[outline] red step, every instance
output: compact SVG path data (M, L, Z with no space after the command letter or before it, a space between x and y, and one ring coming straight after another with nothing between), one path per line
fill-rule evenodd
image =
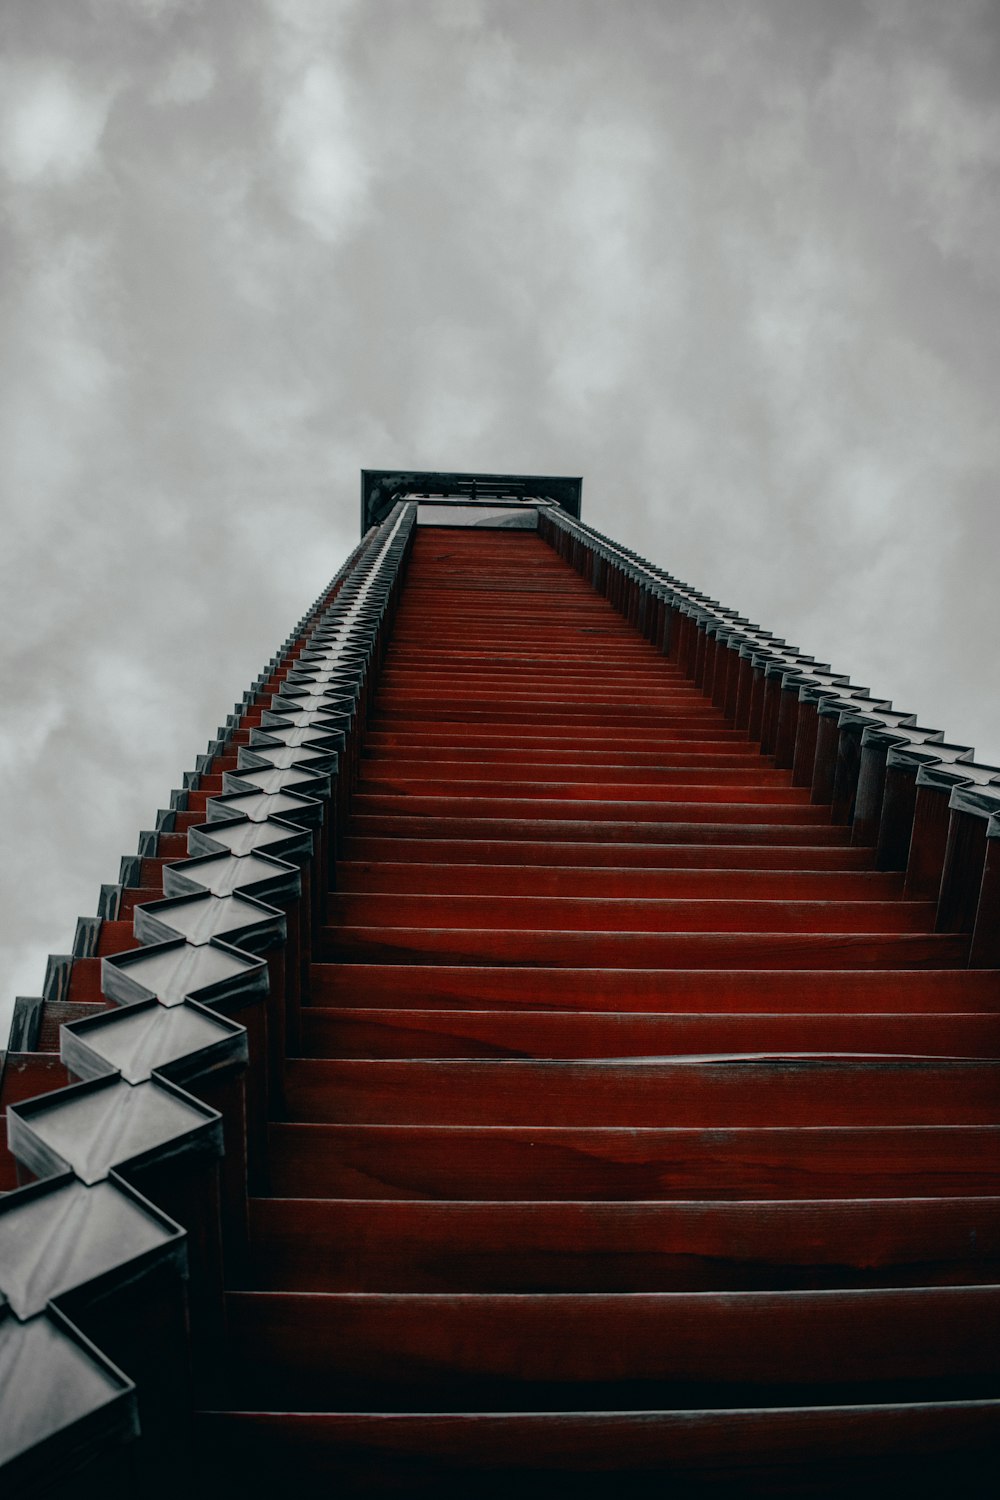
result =
M555 1202L257 1199L251 1203L252 1287L257 1290L399 1292L726 1291L995 1283L1000 1272L1000 1198L939 1198L898 1199L628 1202Z
M712 1053L825 1051L995 1058L1000 1054L1000 1015L813 1013L648 1015L611 1012L321 1008L305 1008L301 1017L301 1054L316 1058L485 1058L566 1059L674 1056Z
M1000 971L931 970L800 970L792 969L644 970L466 966L462 965L348 964L313 964L309 983L313 1003L322 1006L478 1009L485 1005L533 1010L563 1007L578 1011L639 1011L656 1013L793 1011L905 1013L909 1011L995 1014L1000 1008Z
M534 1199L556 1201L596 1198L622 1200L713 1198L755 1201L784 1198L996 1196L1000 1128L993 1126L784 1126L699 1128L392 1125L284 1123L271 1125L270 1179L272 1192L282 1196L390 1199Z

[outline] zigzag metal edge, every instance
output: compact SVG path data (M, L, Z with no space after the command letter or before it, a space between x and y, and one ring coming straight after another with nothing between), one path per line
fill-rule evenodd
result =
M1000 767L975 761L972 747L945 741L943 732L918 724L916 715L900 711L838 673L573 517L551 507L539 512L539 533L665 653L675 659L707 696L784 768L792 770L793 784L811 787L813 803L832 803L834 822L851 825L853 843L874 846L879 869L906 871L907 894L937 900L937 931L970 931L970 967L1000 967Z
M287 912L269 902L302 905L303 877L331 829L335 797L346 798L368 670L412 535L417 505L402 501L362 541L250 690L157 822L157 833L170 831L201 776L229 745L245 711L273 691L220 793L206 799L206 821L189 829L188 858L164 867L164 899L135 906L133 924L140 946L102 958L101 994L117 1007L60 1027L61 1060L81 1081L8 1107L11 1153L40 1180L0 1197L0 1373L0 1465L10 1486L29 1486L39 1474L51 1475L68 1456L125 1441L139 1432L136 1384L76 1328L61 1305L91 1292L103 1296L155 1269L183 1271L186 1229L122 1177L217 1161L223 1152L222 1114L182 1086L243 1072L248 1060L248 1030L219 1011L260 1004L267 986L268 960L288 948ZM119 916L122 889L155 847L155 835L142 835L139 856L123 860L123 884L102 889L100 918L80 922L73 957L93 956L99 927ZM49 961L47 997L68 985L72 958ZM18 1032L22 1047L38 1017L40 1001L19 1001ZM261 1067L273 1073L275 1059L263 1057Z

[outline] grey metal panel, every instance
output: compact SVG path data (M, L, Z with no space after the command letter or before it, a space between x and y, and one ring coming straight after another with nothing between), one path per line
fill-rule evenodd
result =
M49 1481L102 1447L137 1434L134 1387L54 1307L51 1299L98 1280L107 1289L134 1282L150 1262L183 1253L184 1231L113 1176L120 1169L215 1161L222 1152L221 1116L176 1084L242 1061L248 1048L245 1030L217 1013L257 1002L267 993L267 965L255 953L285 939L285 915L248 894L253 891L291 900L300 885L299 865L310 858L331 785L385 598L416 515L413 506L398 506L387 523L369 534L286 643L287 651L307 626L317 645L311 659L295 668L287 718L264 688L278 657L243 699L247 705L269 697L264 729L245 758L252 764L222 795L207 799L205 823L191 830L191 857L168 866L166 898L136 907L133 930L144 946L102 958L102 994L123 1009L85 1017L62 1028L62 1058L84 1081L9 1107L10 1148L23 1165L43 1180L0 1201L0 1465L8 1482L36 1474ZM139 859L156 857L158 833L168 832L239 723L240 706L196 765L122 869L130 884L140 879ZM44 998L65 998L75 958L96 956L103 921L100 916L79 921L74 956L50 960ZM107 921L119 913L121 884L103 893L101 915ZM26 1001L22 1029L26 1040L40 1006Z

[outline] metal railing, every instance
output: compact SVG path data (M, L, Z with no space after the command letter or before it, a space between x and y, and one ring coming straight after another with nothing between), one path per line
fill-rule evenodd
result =
M282 1066L287 1046L294 1048L310 935L357 771L372 678L383 652L414 530L416 503L401 502L369 533L233 714L122 870L121 883L103 888L99 916L79 923L74 954L50 962L44 997L17 1002L13 1063L22 1096L8 1105L9 1144L25 1184L0 1197L0 1466L6 1496L73 1493L80 1481L100 1486L102 1494L163 1495L193 1480L190 1427L193 1404L209 1402L219 1379L224 1327L223 1287L238 1285L248 1249L248 1194L266 1184L266 1121L282 1115ZM73 996L76 976L100 962L100 1002L60 1029L60 1061L82 1081L38 1094L33 1051L44 1006ZM135 904L129 933L124 902L184 823L189 856L162 868L164 898ZM189 803L221 758L229 767L206 797L204 821L195 821Z
M937 901L937 931L969 933L969 966L1000 967L1000 767L976 763L972 747L946 741L943 732L919 724L915 714L899 711L834 670L557 508L540 511L539 533L608 599L626 618L691 678L732 723L792 774L793 784L810 788L813 803L831 805L833 822L850 826L852 843L873 847L878 869L904 871L908 897Z

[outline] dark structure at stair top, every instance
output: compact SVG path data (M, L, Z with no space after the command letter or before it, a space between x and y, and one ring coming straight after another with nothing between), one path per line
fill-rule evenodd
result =
M555 504L577 520L581 516L582 478L517 474L469 473L445 471L361 470L361 534L385 519L394 504L401 499L416 498L456 501L481 505L501 503L513 505L544 501Z

